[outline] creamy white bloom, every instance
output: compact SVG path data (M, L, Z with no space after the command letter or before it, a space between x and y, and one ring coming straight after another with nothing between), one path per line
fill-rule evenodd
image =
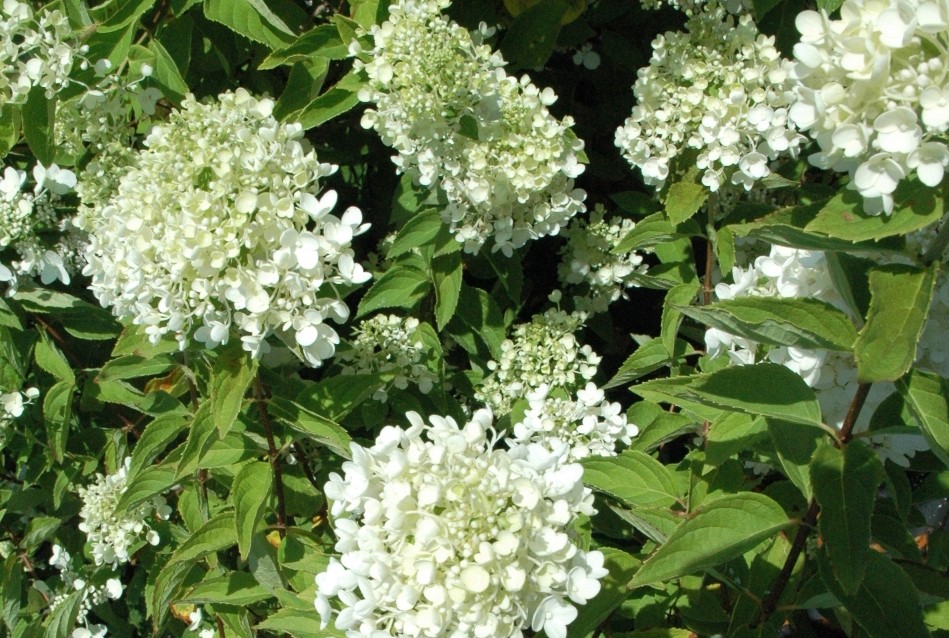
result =
M573 296L577 309L591 313L604 312L612 302L626 296L625 289L633 285L635 275L646 272L647 267L643 262L643 256L634 250L616 256L612 251L619 243L636 225L632 220L618 217L606 221L604 208L600 204L591 213L589 221L579 216L562 232L567 241L560 251L561 261L558 267L558 274L562 284L580 287Z
M477 252L490 238L506 256L532 239L557 233L570 218L583 209L584 192L574 188L574 180L583 170L582 144L571 131L572 119L568 117L558 122L546 108L557 99L551 88L539 89L525 76L520 79L505 74L503 57L482 43L482 32L471 33L440 13L450 4L448 0L401 0L391 4L389 19L370 30L371 49L359 52L355 66L366 71L368 83L359 98L372 104L363 117L362 125L376 130L384 142L399 153L393 159L400 172L405 172L422 185L440 188L448 202L441 216L468 252Z
M683 173L689 166L676 166L676 160L689 149L698 153L695 163L702 172L702 183L714 192L727 185L740 185L747 190L770 173L768 162L785 154L794 155L804 138L787 119L790 96L787 81L790 63L779 56L772 37L760 34L748 13L734 19L719 3L710 2L689 13L685 32L668 32L655 38L649 66L640 70L633 89L638 101L630 116L616 132L615 142L630 163L641 170L645 183L662 188L671 173Z
M417 386L422 393L429 393L437 381L437 375L426 366L424 361L425 349L420 333L420 324L417 318L381 314L365 320L354 329L355 336L348 349L341 349L337 356L344 374L386 373L395 375L390 385L403 391L410 385ZM386 389L380 389L373 395L376 400L384 401L388 398Z
M790 120L816 140L821 150L808 159L819 168L849 173L852 187L864 197L864 208L869 214L892 213L894 189L914 171L924 185L934 187L941 183L949 158L944 136L949 124L949 77L947 73L949 34L944 17L949 14L949 2L943 0L845 0L838 19L830 19L825 11L803 11L795 20L801 39L794 49L795 62L791 75L796 96L790 111Z
M480 410L462 427L450 418L432 416L427 424L416 413L408 413L409 429L385 426L370 449L352 443L353 460L343 465L343 475L332 473L325 489L335 527L339 558L332 558L326 572L316 576L317 592L315 604L325 626L335 613L335 626L349 638L403 636L434 638L522 638L524 628L544 629L550 638L564 638L567 626L577 615L575 604L583 604L599 592L599 580L607 574L601 552L580 549L572 525L577 516L593 514L592 495L582 484L582 466L567 462L565 445L553 450L531 445L508 450L497 448L490 410ZM340 611L334 612L330 599L339 599Z
M129 561L131 552L143 541L155 546L161 540L149 524L149 518L155 517L167 519L172 511L161 496L155 496L127 511L119 511L116 506L127 487L128 473L131 459L127 458L116 473L107 475L97 474L95 483L77 488L83 504L79 514L83 520L78 526L86 535L96 565L108 564L114 567Z
M542 315L535 316L530 323L515 325L512 336L501 344L502 353L499 360L489 362L488 367L492 372L476 390L475 397L499 415L507 414L516 400L526 398L529 393L546 385L551 388L563 388L571 391L593 378L601 358L587 345L581 346L574 334L584 322L585 315L576 313L571 314L558 310L549 310Z
M350 241L368 228L359 210L350 206L339 218L330 213L338 198L333 190L319 195L319 179L335 172L337 167L320 162L304 139L300 125L278 123L271 114L275 102L269 99L256 99L240 88L206 105L187 97L168 123L153 128L144 146L121 175L115 192L105 203L95 201L82 210L75 223L90 234L84 273L92 277L91 289L105 307L143 327L153 341L172 333L184 349L192 338L211 348L230 340L232 329L239 332L243 348L257 356L268 349L267 338L274 333L308 363L314 367L333 355L339 336L326 321L345 322L350 312L336 287L362 283L370 277L355 260Z
M0 427L8 425L15 419L22 415L26 406L33 402L40 394L39 390L32 386L21 391L15 390L8 392L0 392Z

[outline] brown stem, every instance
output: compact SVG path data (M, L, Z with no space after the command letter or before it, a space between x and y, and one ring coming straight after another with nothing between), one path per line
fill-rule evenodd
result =
M860 383L850 406L840 431L838 437L842 445L847 443L850 438L860 412L864 404L870 389L871 383Z
M264 403L266 399L266 394L258 376L254 376L254 390L260 418L264 428L268 444L268 451L274 478L274 485L277 502L277 520L281 537L285 536L286 524L286 511L285 498L282 477L282 470L279 457L279 453L275 444L272 424Z
M225 626L220 616L216 616L216 621L219 638L226 638Z

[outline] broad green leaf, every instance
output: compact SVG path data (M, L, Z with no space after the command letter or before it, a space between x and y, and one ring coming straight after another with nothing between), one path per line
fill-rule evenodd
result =
M177 481L174 468L159 466L150 466L143 469L130 479L116 506L116 511L126 511L144 501L162 493L174 486Z
M362 317L376 310L393 307L410 308L427 295L431 285L431 281L425 272L414 267L395 265L379 278L372 286L359 303L356 318Z
M175 476L177 481L199 469L202 456L210 447L212 443L220 438L220 434L216 426L217 420L212 402L208 400L200 404L193 417L177 468Z
M609 573L600 581L601 591L584 605L578 605L578 617L567 627L567 638L584 638L600 626L629 595L627 585L631 579L639 562L628 554L617 549L606 547L601 550L604 555L604 567Z
M138 21L154 4L156 0L124 0L123 2L117 3L111 3L106 6L113 7L117 4L118 8L110 12L96 27L96 32L107 33L123 29Z
M20 111L11 104L5 104L0 107L0 157L5 157L18 140L21 123Z
M235 476L231 488L231 498L235 507L235 517L237 539L241 560L246 560L250 550L253 537L261 520L273 488L273 470L267 462L254 461L243 466Z
M189 420L177 414L170 414L157 417L146 425L132 452L129 476L133 477L162 453L174 439L189 426Z
M744 450L751 448L756 441L766 435L766 425L764 419L743 413L729 412L711 423L706 443L706 462L710 465L715 466L720 465L733 456Z
M299 123L306 130L316 127L352 109L359 104L358 94L361 84L356 75L352 73L342 78L338 83L314 99L304 107L286 118Z
M669 352L661 339L651 339L637 348L635 352L627 358L613 377L603 388L608 389L627 384L664 366L678 362L685 356L693 353L694 349L685 341L681 339L676 339L673 346L674 355L670 357Z
M929 225L941 219L943 214L943 191L923 185L916 177L901 182L893 194L894 208L892 214L869 215L864 212L862 198L856 191L844 188L824 206L812 221L806 225L805 230L854 242L877 240L891 236L902 235Z
M871 259L859 257L842 252L827 252L825 257L833 285L853 314L862 317L866 316L870 304L869 273L878 262Z
M266 630L279 634L288 634L295 638L345 638L346 633L336 629L332 621L325 628L321 628L320 618L312 609L304 610L282 608L255 626L257 629Z
M28 145L38 161L44 165L48 166L54 162L56 150L55 146L54 129L56 102L55 98L51 100L46 97L44 88L40 86L34 86L29 93L27 100L23 107L23 131Z
M64 356L56 346L49 342L49 338L44 331L35 347L34 354L37 364L44 370L54 376L57 380L66 382L71 385L75 384L76 378L69 364Z
M258 67L259 70L267 70L275 68L281 65L292 65L299 62L305 62L315 57L337 60L348 58L348 47L341 39L336 26L329 24L321 24L300 35L292 44L274 51L264 59Z
M146 601L146 611L152 618L154 624L160 626L166 619L170 610L170 604L182 588L199 580L202 575L202 570L193 560L170 565L166 564L160 569L155 571L154 577L149 577L149 583L152 587L151 592Z
M767 539L792 525L782 507L763 494L748 492L722 496L704 505L694 512L692 517L680 524L664 543L645 561L630 583L633 588L660 582L713 567L743 554Z
M435 309L436 324L440 332L446 325L453 317L458 304L462 283L463 266L460 253L456 252L433 259L432 263L434 286L436 298Z
M327 378L317 383L309 384L294 398L297 404L315 414L334 422L340 421L361 403L371 397L373 393L381 387L385 380L382 375L374 374L361 374L359 375L339 375Z
M544 66L554 49L561 26L561 21L569 8L564 0L549 0L529 8L514 19L500 45L500 50L508 64L508 69L523 68L533 69Z
M434 209L428 209L420 212L414 216L400 229L388 251L387 258L391 260L411 250L432 242L439 233L444 225L439 212Z
M208 19L222 24L239 34L274 49L282 48L292 43L296 36L286 24L268 8L264 0L205 0L203 7L205 15Z
M843 3L843 0L817 0L817 4L818 8L822 10L828 14L832 13L841 7Z
M129 379L153 376L165 373L175 366L174 358L167 354L157 354L148 358L136 355L125 355L111 360L102 367L96 377L100 381Z
M291 401L280 398L273 398L268 405L268 410L273 417L296 431L304 434L316 442L329 448L344 458L349 458L351 454L349 447L351 439L348 433L341 427L331 420L320 416Z
M44 638L69 638L75 626L81 605L86 599L85 592L78 591L67 595L64 600L60 601L50 613L47 619Z
M866 570L871 577L865 578L855 593L851 594L844 590L837 580L824 551L819 551L817 560L823 582L870 638L929 638L930 634L925 627L917 593L910 578L898 565L880 553L872 551L867 555Z
M674 183L670 186L666 195L665 206L665 212L671 222L676 225L689 219L698 212L708 197L709 192L707 188L697 181L698 170L691 171L684 180Z
M214 576L206 579L199 583L186 594L179 602L199 605L206 604L224 604L234 606L244 606L263 601L273 597L272 593L257 582L250 572L230 572L222 576Z
M666 349L668 355L673 355L676 339L682 319L682 307L686 306L692 302L699 289L698 285L694 283L684 283L671 288L665 298L662 309L660 339Z
M161 354L167 354L179 351L179 346L176 340L172 338L161 339L157 343L153 344L145 333L137 326L131 326L124 329L113 348L112 358L128 355L132 355L144 358L151 358Z
M634 508L641 506L668 507L676 503L680 495L676 480L670 471L657 460L642 452L628 450L617 457L590 457L580 461L584 468L583 480L585 484L597 491L605 493Z
M857 337L857 332L852 322L842 311L823 301L809 298L771 298L750 297L720 301L706 306L678 307L681 312L701 323L761 343L811 349L824 349L849 351Z
M319 59L308 63L297 63L292 65L285 86L274 106L273 116L281 122L292 122L299 112L318 97L329 70L329 63L325 60Z
M762 363L754 365L731 367L713 373L649 381L633 387L632 391L650 401L674 403L684 401L714 408L733 410L805 424L817 425L821 423L820 408L813 390L806 385L800 376L783 366L771 363Z
M547 3L550 0L504 0L504 6L512 16L516 17L534 6ZM574 21L583 13L587 6L587 0L566 0L567 9L560 23L565 25Z
M0 599L0 616L8 629L12 630L16 624L16 620L21 608L23 569L20 556L12 554L4 560L2 571L0 575L0 591L2 595Z
M612 251L615 254L622 255L633 250L650 248L701 233L697 223L690 221L678 226L667 219L663 213L655 213L637 222L636 226L626 235Z
M484 343L492 358L497 359L501 357L501 345L505 338L504 318L495 303L485 291L462 284L457 310L448 327L449 333L471 354L477 353L479 343Z
M674 439L683 434L696 429L700 424L682 413L670 412L651 402L642 401L634 404L627 412L628 421L635 424L639 427L639 434L633 438L631 448L644 452L648 452Z
M177 102L184 98L190 91L176 63L166 49L158 40L153 38L148 45L149 50L155 55L155 64L153 77L162 88L166 97L172 98Z
M854 347L859 380L863 382L894 381L900 377L909 369L916 357L916 348L928 313L936 278L936 264L927 269L893 264L878 267L872 270L869 278L871 297L866 323L860 332Z
M818 447L810 466L810 472L814 495L820 507L819 528L824 547L829 557L834 575L843 590L849 595L855 594L863 581L870 540L870 523L878 486L883 481L883 468L875 454L860 442L854 441L841 450L826 444ZM878 577L874 573L870 578Z
M933 452L949 467L949 381L935 374L914 370L897 382L897 389L909 407Z
M357 23L367 30L374 25L382 23L388 15L388 7L391 0L352 0L350 3L352 11L352 16L356 23Z
M175 565L182 563L194 562L212 553L226 549L237 544L237 538L234 512L229 511L214 516L179 545L166 562L163 569L168 569Z
M73 396L76 386L68 381L59 381L50 387L43 398L43 414L48 438L49 448L53 459L58 463L62 463L66 454L70 424L72 420L73 408Z
M808 501L813 497L810 473L810 463L819 442L827 438L827 433L822 429L797 423L791 423L775 419L768 419L768 430L784 474L801 492Z
M234 348L222 353L214 363L210 385L210 400L212 413L218 432L218 438L222 437L231 429L241 410L244 398L256 374L258 361L242 349Z
M610 510L622 520L626 522L640 532L649 539L658 544L664 543L675 530L682 519L677 513L667 508L639 507L633 510L619 507L609 504Z

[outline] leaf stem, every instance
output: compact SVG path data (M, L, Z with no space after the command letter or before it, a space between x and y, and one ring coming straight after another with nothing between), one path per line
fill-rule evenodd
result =
M262 384L258 375L253 379L255 397L261 422L264 428L267 441L269 458L274 477L274 487L277 503L277 520L280 536L285 536L287 524L286 507L279 452L275 444L272 424L265 405L266 395Z

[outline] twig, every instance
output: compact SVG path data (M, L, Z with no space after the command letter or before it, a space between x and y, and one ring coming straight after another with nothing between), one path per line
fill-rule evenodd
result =
M839 440L842 445L847 443L850 438L860 412L864 404L870 389L871 383L860 383L850 406L838 436Z
M268 451L274 478L274 486L277 503L277 520L281 538L285 535L286 527L286 510L284 490L282 478L282 470L279 457L279 453L275 444L272 424L264 403L266 399L266 394L260 381L259 376L255 376L253 382L255 395L261 422L264 428L268 444Z

